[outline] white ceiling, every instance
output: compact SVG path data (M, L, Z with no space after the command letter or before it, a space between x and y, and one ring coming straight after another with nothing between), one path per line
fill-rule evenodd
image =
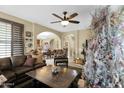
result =
M28 20L32 22L37 23L42 25L53 29L59 31L63 32L70 31L85 29L89 26L91 21L91 17L90 13L94 11L95 9L96 8L100 6L86 5L0 5L0 11L7 13L14 16ZM80 24L72 24L70 23L67 27L63 27L60 23L52 24L50 22L58 20L59 19L50 14L54 13L59 14L57 15L63 16L62 12L64 11L68 11L68 15L70 15L75 12L77 12L79 15L72 19L75 20L81 21L80 22Z

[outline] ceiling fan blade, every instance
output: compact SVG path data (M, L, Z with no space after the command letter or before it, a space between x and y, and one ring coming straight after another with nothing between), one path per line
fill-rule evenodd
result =
M55 21L53 22L49 22L52 23L58 23L62 21Z
M76 13L74 13L67 18L70 19L71 19L77 16L79 14Z
M71 23L79 24L81 22L73 20L69 20L70 24Z
M63 20L63 18L54 13L51 14L58 18L62 20Z

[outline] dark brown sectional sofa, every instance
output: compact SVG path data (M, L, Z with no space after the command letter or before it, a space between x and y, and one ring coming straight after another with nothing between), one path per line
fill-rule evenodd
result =
M26 79L26 82L29 78L25 73L35 69L38 68L42 67L46 65L45 61L38 64L35 64L35 65L31 67L27 66L24 66L25 61L27 57L25 56L12 56L14 57L0 58L0 74L3 74L7 79L7 83L11 83L15 85L11 86L13 87L22 82L25 82Z

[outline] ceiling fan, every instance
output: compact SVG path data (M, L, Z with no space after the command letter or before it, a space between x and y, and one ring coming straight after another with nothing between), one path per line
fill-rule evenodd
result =
M66 26L70 23L79 24L81 22L74 20L70 20L73 18L77 16L78 14L79 13L75 13L71 14L68 18L66 15L67 15L67 11L65 11L63 12L64 16L65 17L60 17L60 16L54 13L52 13L52 15L60 19L59 21L50 22L53 24L54 23L60 23L64 26Z

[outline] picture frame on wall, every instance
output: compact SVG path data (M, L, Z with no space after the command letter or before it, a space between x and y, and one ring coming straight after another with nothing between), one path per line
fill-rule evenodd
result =
M26 33L26 37L32 37L32 33L28 31Z

